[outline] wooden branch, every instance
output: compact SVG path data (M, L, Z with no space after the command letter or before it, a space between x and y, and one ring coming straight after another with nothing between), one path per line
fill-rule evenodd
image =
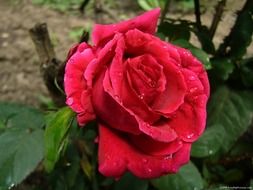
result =
M29 30L31 38L32 38L41 63L40 68L44 81L53 100L56 104L56 105L60 106L65 105L65 96L59 88L59 87L63 89L63 81L65 64L62 62L56 59L56 57L54 49L50 39L46 23L41 23L43 24L37 24L32 28ZM57 83L58 85L55 84Z
M219 1L216 7L216 12L213 18L211 26L209 32L210 30L210 36L212 40L213 38L219 23L221 19L222 15L224 11L224 9L226 5L226 0L222 0L220 1Z

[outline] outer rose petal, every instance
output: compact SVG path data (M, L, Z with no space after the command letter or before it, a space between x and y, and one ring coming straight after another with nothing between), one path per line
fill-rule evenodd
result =
M174 46L177 50L180 56L181 60L182 67L186 68L194 72L200 80L204 88L204 93L205 93L208 98L210 94L210 88L207 74L202 64L198 59L193 56L191 56L193 55L189 52L190 51L180 47Z
M70 57L67 63L65 68L64 85L65 90L67 98L66 99L66 104L70 106L77 114L78 112L78 121L80 125L83 125L89 121L94 119L95 117L90 99L90 92L87 88L86 81L84 78L84 71L89 63L90 63L90 61L94 59L94 55L92 49L85 43L83 43L78 46L74 47L69 54Z
M175 114L173 119L169 123L170 126L175 129L180 138L187 142L192 142L198 139L203 132L205 128L206 122L206 105L209 95L209 85L207 75L204 69L202 64L194 57L192 55L188 50L182 48L176 47L180 56L181 60L182 69L182 73L184 76L187 85L188 93L185 98L184 103L178 110Z
M114 131L100 124L99 129L99 151L98 155L99 163L99 171L105 176L118 178L118 177L122 176L125 171L128 170L138 177L141 178L154 178L169 173L174 173L178 170L180 166L188 162L190 155L190 149L191 145L187 143L183 144L181 148L173 155L168 157L166 156L153 156L147 155L143 153L132 145L124 138Z
M125 33L129 30L136 28L146 33L154 34L156 29L157 24L160 13L160 9L156 8L132 19L115 24L104 25L96 24L92 32L92 40L95 46L96 45L103 43L104 44L107 42L112 39L112 38L117 32L121 33Z

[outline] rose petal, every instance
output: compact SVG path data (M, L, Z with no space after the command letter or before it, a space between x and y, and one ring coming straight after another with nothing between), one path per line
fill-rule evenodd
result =
M176 152L182 147L183 143L182 141L178 139L174 139L174 141L168 142L170 143L166 142L157 141L144 134L140 134L142 135L129 135L129 142L131 143L143 152L148 155L159 156L168 156Z
M170 127L167 123L162 123L158 125L151 125L147 123L140 120L138 120L139 125L139 129L144 133L149 136L158 141L165 142L170 142L176 139L177 138L177 134L174 129Z
M110 126L111 127L122 131L131 133L135 134L139 134L141 133L139 129L138 130L138 125L134 117L127 112L123 107L106 92L104 91L103 82L103 78L104 78L102 74L98 79L93 88L93 93L92 100L97 117L103 122Z
M99 171L104 175L109 177L113 177L117 178L122 176L125 171L128 170L138 177L141 178L152 178L159 177L162 175L170 173L175 173L181 165L186 163L189 161L190 151L190 144L184 143L180 149L172 156L153 156L147 155L130 145L128 141L122 136L116 132L100 124L99 129L99 151L98 155L99 165Z
M193 56L192 55L190 51L183 48L174 46L177 50L181 58L181 62L183 67L188 69L189 70L193 71L197 75L201 82L204 88L204 91L208 98L210 93L210 88L207 74L202 63L196 58Z
M96 75L102 71L108 64L110 64L115 54L115 50L118 40L123 37L122 36L121 34L116 34L113 39L106 44L102 49L97 50L98 57L91 62L87 67L85 71L84 76L87 81L87 84L91 89L93 81Z
M166 86L164 92L155 98L153 105L151 105L152 110L156 111L158 113L168 117L172 113L178 109L180 105L184 102L184 97L186 93L186 86L183 75L182 76L180 65L180 57L176 49L160 40L160 39L135 29L130 31L126 33L126 43L127 53L132 54L135 56L146 54L152 55L156 60L163 68L163 72L165 73L166 81ZM134 52L138 52L138 55ZM136 43L133 42L136 41Z
M95 45L104 44L108 42L117 32L121 33L125 33L129 30L136 28L146 33L154 34L156 29L158 18L160 14L160 9L156 8L132 19L115 24L104 25L96 24L92 32L92 40L94 44Z
M90 94L87 90L86 80L84 78L83 73L87 66L94 58L93 50L85 43L83 43L79 46L75 47L74 54L72 51L72 55L67 62L65 69L64 81L64 85L65 91L67 97L66 100L66 104L70 106L74 111L78 113L78 120L80 125L83 125L89 121L94 119L95 117L92 106L90 102Z
M157 62L151 55L145 54L131 59L129 58L127 61L126 71L129 77L128 80L135 92L143 97L144 102L148 105L150 105L153 101L155 97L156 96L165 90L166 80L166 79L165 75L163 71L163 67L159 64Z

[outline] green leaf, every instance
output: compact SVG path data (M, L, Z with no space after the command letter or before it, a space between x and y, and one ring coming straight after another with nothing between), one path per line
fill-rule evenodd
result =
M170 41L174 41L179 39L183 39L187 41L190 39L190 34L189 25L187 25L187 23L174 24L174 23L167 22L163 22L158 28L158 33L162 33L163 34L170 39L168 40Z
M239 69L240 74L241 78L241 79L243 83L246 87L253 87L253 57L250 57L252 58L245 59L241 62Z
M143 9L145 10L149 10L159 7L163 8L165 4L165 1L167 0L137 0L138 5Z
M228 151L237 140L248 128L250 124L252 117L252 112L247 108L246 101L243 97L240 92L233 91L224 86L222 86L213 93L208 105L208 119L207 124L208 126L217 125L221 125L224 129L223 142L221 146L221 151L224 153Z
M61 109L57 112L54 115L49 121L46 128L45 135L45 158L44 162L46 170L49 172L53 169L55 164L58 160L61 152L64 148L67 143L68 138L67 138L69 130L70 127L73 120L74 114L72 110L71 112L71 109L67 107Z
M195 165L191 162L189 162L189 163L181 168L177 174L170 174L159 178L154 180L152 180L152 184L159 190L171 189L172 190L195 190L202 189L203 187L203 183L202 178L198 170Z
M147 180L143 180L139 179L131 174L130 173L126 173L120 180L115 183L114 190L130 190L128 189L135 190L147 190L148 188L148 182Z
M21 105L12 103L0 102L0 120L9 128L14 127L31 128L36 128L44 126L45 122L45 120L44 116L42 112L34 108L32 108L28 106Z
M224 180L225 183L227 184L235 182L239 182L241 180L245 177L242 170L236 169L231 169L227 171L226 171L223 176Z
M247 48L250 44L252 40L253 28L253 1L247 1L243 8L238 12L237 17L235 24L231 30L231 33L225 38L224 42L220 46L218 52L220 54L225 54L233 59L239 59L245 55L246 53Z
M216 77L222 79L222 80L226 80L228 79L230 75L233 71L235 67L233 63L232 64L231 60L224 58L218 58L216 59L212 59L211 61L213 69L212 71Z
M173 41L172 43L174 44L190 50L192 54L198 58L204 65L207 70L212 68L209 58L208 54L202 50L194 46L190 43L187 41L183 39L181 39L179 40Z
M150 10L154 8L155 7L151 7L153 6L149 4L147 0L139 0L137 1L140 7L145 10Z
M0 135L0 183L2 186L9 187L14 184L18 184L27 177L27 175L31 173L36 167L43 157L43 130L39 129L35 130L25 130L21 128L15 128L13 129L9 129Z
M212 155L214 155L220 148L223 142L224 131L223 126L222 126L218 124L218 125L209 126L201 137L194 143L193 144L191 152L191 156L196 157L206 157Z

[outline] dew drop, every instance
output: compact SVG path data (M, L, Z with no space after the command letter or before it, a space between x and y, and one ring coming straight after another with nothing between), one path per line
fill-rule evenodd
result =
M114 95L114 98L117 100L119 100L119 96L118 95Z
M193 137L195 135L193 133L186 136L188 139L189 139Z
M189 80L192 81L196 80L196 77L192 75L192 76L189 77Z
M198 190L198 188L196 187L194 187L194 190Z
M148 168L147 170L150 174L152 171L152 169Z
M181 74L181 70L177 70L176 72L177 74ZM180 67L182 65L178 64L176 64Z
M179 141L178 143L179 145L183 144L182 141Z
M213 154L213 150L209 150L208 152L210 155Z
M150 79L149 84L152 88L156 87L156 82Z
M111 26L114 28L117 26L114 24Z
M148 160L145 158L142 159L143 163L148 163Z
M190 88L190 93L193 93L197 91L199 89L196 87L192 87L194 88Z
M165 44L163 47L164 49L168 49L168 48Z
M164 159L165 160L173 159L172 158L172 154L167 155Z
M68 162L66 164L67 167L71 166L71 164L72 163Z
M67 98L67 102L66 100L67 105L71 106L72 105L74 101L72 97Z
M141 100L144 99L144 94L143 93L138 96Z
M8 188L9 190L13 188L15 185L13 182Z

